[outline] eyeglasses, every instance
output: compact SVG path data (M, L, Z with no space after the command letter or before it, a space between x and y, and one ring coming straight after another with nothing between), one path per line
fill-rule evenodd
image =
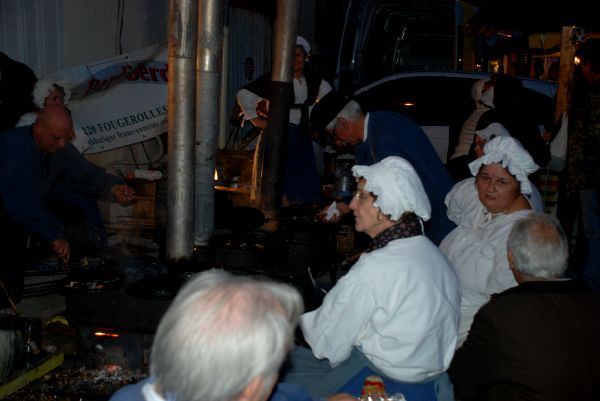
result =
M355 191L353 195L353 199L362 200L367 199L372 197L372 195L368 193L362 193L358 190L356 191Z
M475 179L485 185L489 185L492 184L496 187L501 189L504 188L508 187L511 183L508 179L502 178L498 178L494 179L494 178L488 175L484 174L478 174Z

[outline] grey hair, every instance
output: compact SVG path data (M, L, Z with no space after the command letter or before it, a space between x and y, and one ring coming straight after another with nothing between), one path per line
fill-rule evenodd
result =
M507 242L507 249L512 251L515 269L526 276L534 278L547 279L561 276L567 268L568 252L568 244L566 235L559 222L553 217L545 213L532 213L515 222L509 234Z
M346 104L340 111L332 121L327 125L326 129L331 130L335 127L338 118L344 118L349 121L355 121L359 119L364 113L359 103L354 100L349 100Z
M288 285L244 276L234 276L222 270L210 270L202 273L184 285L161 320L156 333L151 356L151 374L156 377L157 388L164 398L180 401L228 401L236 399L254 378L263 377L269 383L275 376L293 344L293 335L299 316L303 310L302 298L296 289Z

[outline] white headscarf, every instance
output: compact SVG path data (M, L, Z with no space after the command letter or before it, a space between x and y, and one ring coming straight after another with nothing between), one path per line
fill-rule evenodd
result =
M481 130L476 130L475 133L481 138L487 142L493 137L491 136L498 137L511 137L509 132L502 124L498 123L491 123L485 128Z
M311 48L309 42L303 37L302 36L298 36L297 35L296 46L301 46L304 50L308 57L309 54L310 56Z
M32 94L33 99L35 104L39 109L43 109L45 104L45 100L53 89L54 85L61 87L65 93L63 101L64 101L64 105L67 105L69 101L71 96L71 92L67 85L65 81L58 81L51 79L39 79L34 86Z
M472 87L471 94L471 98L478 104L480 103L490 108L493 108L493 104L494 88L493 86L488 87L483 93L483 91L488 80L483 79L475 82Z
M528 176L528 175L538 170L539 166L534 162L532 157L522 146L519 141L511 137L504 137L500 136L493 139L485 144L484 149L484 155L476 160L470 163L469 166L472 176L476 176L483 164L487 165L497 163L501 164L505 168L520 182L520 188L522 193L529 194L533 191Z
M392 220L398 220L405 211L413 212L425 221L431 217L431 208L429 200L418 175L410 163L401 157L391 156L370 166L359 165L351 168L355 177L363 177L366 181L364 189L376 195L377 199L374 203L383 213L390 216Z

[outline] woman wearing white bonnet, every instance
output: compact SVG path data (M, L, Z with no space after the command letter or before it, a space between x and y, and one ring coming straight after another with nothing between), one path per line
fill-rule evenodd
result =
M470 171L475 178L464 180L455 185L445 199L448 216L458 226L440 243L440 248L453 264L460 280L462 293L461 310L461 321L459 331L459 346L465 340L473 318L478 309L487 302L492 294L501 292L517 284L510 270L506 254L506 243L509 232L515 221L531 212L532 207L526 196L535 189L527 177L538 169L529 153L513 137L499 136L486 143L483 156L469 164Z
M484 113L493 108L494 87L493 79L483 79L475 82L472 87L471 96L476 107L464 121L460 129L456 146L447 163L447 167L451 175L455 181L459 181L469 176L467 164L476 158L473 154L472 149L475 140L474 136L478 121Z
M429 201L418 176L412 166L403 158L392 156L370 166L355 166L352 171L357 178L358 188L350 205L356 220L355 229L372 237L372 243L345 275L340 279L325 297L321 307L300 317L300 325L305 339L312 349L298 348L292 354L291 368L281 381L300 384L316 395L324 396L345 390L348 383L362 383L368 374L377 374L384 378L387 391L394 391L393 385L419 383L422 392L429 386L436 387L439 400L453 400L451 392L445 394L442 389L448 389L445 373L454 353L459 313L459 284L455 273L445 257L423 233L423 221L429 219L431 211Z
M66 82L48 78L44 78L37 81L33 88L32 97L35 105L38 109L38 111L25 114L17 121L16 127L22 126L31 125L35 122L41 110L50 105L68 105L71 96L71 92ZM71 143L83 154L89 147L85 135L76 129L76 124L74 124L75 135Z
M453 154L450 159L468 155L469 151L474 139L475 130L479 119L482 114L493 107L493 94L494 90L492 81L483 79L475 82L472 87L471 96L475 103L475 108L462 125L457 146L456 147Z

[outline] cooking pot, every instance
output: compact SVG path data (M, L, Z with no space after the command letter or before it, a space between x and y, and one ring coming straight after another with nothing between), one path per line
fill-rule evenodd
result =
M70 292L102 292L119 289L123 287L123 279L122 275L114 271L94 269L85 269L80 270L73 270L69 271L67 277L59 281L59 293Z
M5 315L7 316L0 316L0 380L9 377L13 369L21 365L25 354L25 324L26 320L17 316Z

